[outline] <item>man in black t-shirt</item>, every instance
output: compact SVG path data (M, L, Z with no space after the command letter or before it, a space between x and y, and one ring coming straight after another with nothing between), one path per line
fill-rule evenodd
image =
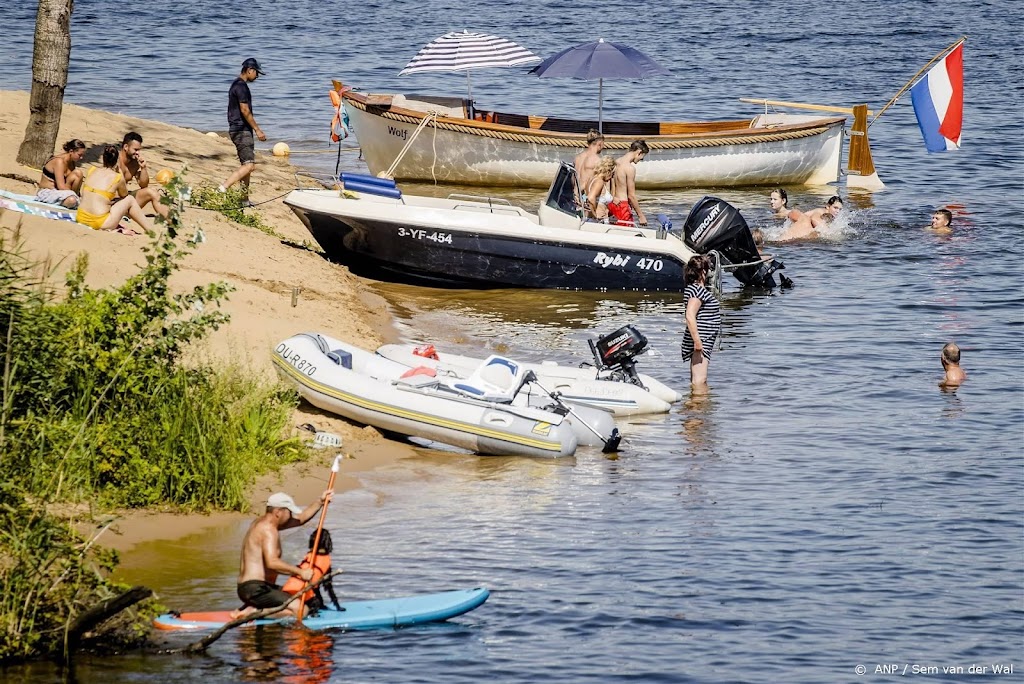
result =
M256 80L258 76L265 74L256 59L248 58L243 62L240 74L229 88L227 114L230 138L235 145L241 166L237 169L219 189L223 191L237 182L242 182L247 197L250 177L255 165L255 155L254 134L261 141L268 139L255 120L252 111L252 101L248 83Z

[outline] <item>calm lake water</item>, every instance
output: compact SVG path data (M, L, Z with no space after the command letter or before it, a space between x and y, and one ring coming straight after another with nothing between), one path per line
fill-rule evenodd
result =
M80 660L71 674L39 664L1 671L10 681L163 682L307 681L326 682L893 682L901 670L923 681L990 681L993 664L1015 666L998 681L1022 681L1024 666L1024 249L1020 4L1009 2L732 3L724 2L481 4L459 0L379 3L251 2L246 5L188 1L131 6L101 0L75 3L69 101L207 130L223 130L226 90L242 59L256 55L270 74L254 84L254 109L271 142L286 139L297 152L326 149L331 77L374 91L466 92L462 74L396 77L420 46L451 29L503 34L542 55L600 36L641 48L674 73L650 82L605 82L605 118L732 118L757 113L736 98L761 97L839 105L867 102L876 110L934 54L967 32L964 149L928 156L906 97L871 127L872 148L886 191L845 193L850 219L830 238L776 248L797 286L773 295L726 291L724 339L711 364L709 397L688 399L670 414L623 422L624 449L616 460L589 449L555 463L430 452L365 477L365 489L338 497L329 514L344 597L377 597L482 585L494 592L483 608L449 623L393 632L305 634L268 628L226 636L203 658L142 654ZM523 291L460 292L382 285L406 337L481 355L493 350L532 359L587 360L586 339L632 322L650 338L654 351L641 359L641 369L680 389L689 381L679 353L684 303L668 296ZM178 609L230 606L240 528L146 548L152 564L127 570ZM485 106L537 114L583 116L597 109L596 83L538 80L521 70L473 73L473 94ZM19 0L6 12L0 88L29 88L35 2ZM950 339L960 343L969 380L955 393L938 389L940 348ZM755 225L776 229L767 209L767 189L719 191ZM705 191L643 193L644 204L680 219ZM956 214L952 235L935 235L924 227L940 205ZM808 208L835 190L792 188L793 203ZM316 171L334 169L332 154L292 157ZM306 535L300 531L285 538L285 555L299 557ZM540 193L496 191L532 207ZM364 170L353 151L343 153L343 168Z

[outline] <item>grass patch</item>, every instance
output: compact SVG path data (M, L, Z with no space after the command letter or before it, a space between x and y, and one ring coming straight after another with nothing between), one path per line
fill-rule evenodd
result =
M243 207L248 198L243 189L236 187L229 188L224 192L220 192L216 186L203 184L192 189L190 201L193 206L221 213L231 220L243 225L254 228L279 239L284 239L281 235L263 221L260 215L251 208Z

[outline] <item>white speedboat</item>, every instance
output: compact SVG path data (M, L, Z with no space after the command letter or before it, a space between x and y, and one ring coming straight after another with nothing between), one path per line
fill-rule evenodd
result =
M549 397L546 402L519 391L529 379L528 371L511 361L489 359L474 375L453 381L436 378L322 334L302 333L278 343L272 359L280 376L295 386L303 398L319 408L386 431L459 447L482 454L554 457L573 455L578 444L618 444L618 434L610 414L590 408L560 405Z
M547 392L557 392L561 398L572 403L604 409L618 416L669 412L672 404L682 399L682 394L650 376L635 372L632 360L646 349L647 339L630 325L590 343L596 364L583 367L567 366L548 361L534 364L520 362L523 367L536 373L537 382L524 387L523 391L536 392L545 397ZM409 368L428 367L443 377L467 377L479 367L484 359L438 351L433 344L386 344L377 350L378 354Z
M352 174L341 174L345 190L299 189L288 194L284 201L302 220L330 259L347 264L353 271L386 279L437 286L491 288L501 287L682 292L685 287L684 266L694 254L716 251L744 285L773 287L773 272L783 266L779 261L759 255L750 230L740 212L723 200L707 196L692 208L682 230L673 231L667 218L656 228L614 225L584 220L575 169L563 163L536 215L504 200L456 195L442 198L402 194L393 181Z

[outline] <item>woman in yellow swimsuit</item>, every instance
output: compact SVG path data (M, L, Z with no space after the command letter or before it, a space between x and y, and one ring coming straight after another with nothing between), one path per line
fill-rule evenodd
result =
M116 229L127 234L137 234L133 230L120 228L122 218L127 215L146 230L152 228L134 197L129 194L123 177L116 169L119 153L115 146L106 146L102 156L103 168L92 167L86 175L81 185L81 199L77 215L77 223L99 230L107 230Z

